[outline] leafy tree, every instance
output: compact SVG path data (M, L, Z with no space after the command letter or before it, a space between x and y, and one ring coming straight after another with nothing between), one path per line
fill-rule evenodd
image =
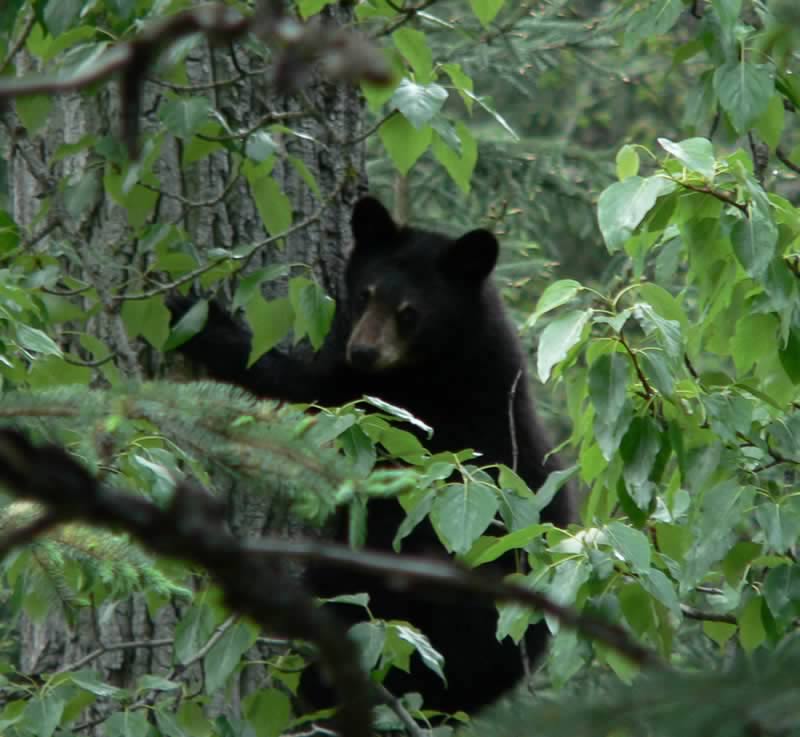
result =
M486 526L439 525L443 544L475 567L512 548L525 552L532 572L515 580L535 591L491 589L501 599L498 635L517 637L546 610L554 637L533 698L522 690L463 729L480 734L517 734L535 723L541 733L797 733L797 542L800 529L796 484L800 349L797 182L798 16L792 1L510 3L499 0L334 3L297 0L297 22L276 3L261 3L247 28L239 16L176 15L181 3L8 3L0 13L4 67L18 78L4 81L7 200L2 239L0 415L36 438L30 447L11 434L0 445L4 481L10 490L49 504L7 499L0 522L4 543L1 731L11 735L277 735L296 725L289 697L308 651L276 616L268 633L224 606L221 597L251 616L202 549L174 548L143 535L149 553L122 532L97 529L98 521L138 531L125 515L103 517L51 495L53 485L85 500L130 491L166 510L178 541L187 476L229 499L236 540L287 526L286 514L315 526L339 503L401 493L409 513L458 466L492 493L466 496ZM424 224L490 225L505 237L504 288L536 353L533 364L546 389L545 415L569 417L564 454L574 458L583 487L580 524L564 532L537 523L543 490L529 490L506 468L496 487L465 454L428 457L396 408L365 402L309 416L209 384L141 384L141 377L161 370L160 355L203 321L202 305L170 333L164 295L190 283L232 299L253 326L256 355L289 338L318 346L327 328L348 238L346 221L366 164L374 190L395 193L396 211ZM399 636L403 623L370 621L353 632L376 676L412 656L437 666L423 639ZM377 710L376 728L414 730L429 714L412 694ZM440 585L482 588L488 583L448 568ZM401 557L381 564L413 582L435 572L409 569ZM343 553L284 545L278 557ZM154 20L191 17L197 34ZM354 88L330 79L361 78L366 110ZM384 52L341 29L351 21ZM407 464L397 471L375 465L387 455ZM598 617L623 627L627 635L597 625ZM49 458L55 483L39 476ZM120 72L119 94L105 79Z

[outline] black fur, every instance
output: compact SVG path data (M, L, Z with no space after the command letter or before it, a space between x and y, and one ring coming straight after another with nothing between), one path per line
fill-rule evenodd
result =
M433 452L473 448L483 453L479 463L515 463L508 410L511 387L521 370L513 401L517 473L536 491L556 466L553 460L544 461L548 446L531 403L522 349L490 276L497 258L497 242L489 231L475 230L455 240L439 234L396 225L378 200L366 197L354 207L352 223L356 244L347 264L345 301L338 308L333 330L314 360L306 363L272 350L248 370L246 364L250 348L250 333L212 303L206 328L178 349L205 366L213 377L245 387L257 395L294 401L338 405L369 393L408 410L434 428L433 438L422 442ZM507 638L499 644L495 636L497 617L493 604L466 598L431 602L385 586L380 580L334 569L311 568L307 577L315 592L324 596L368 590L371 610L377 617L407 620L425 632L444 657L448 686L413 657L410 676L394 668L385 683L393 692L420 691L428 708L472 712L495 699L519 680L524 672L518 648ZM374 358L369 346L347 344L365 306L373 297L393 315L400 309L409 309L401 326L402 356L394 366L380 370L370 369ZM405 513L394 500L370 502L367 547L387 550ZM403 543L403 552L442 550L427 519ZM569 494L563 490L543 512L543 519L562 526L570 520ZM542 622L528 629L525 642L528 655L534 658L543 653L547 632ZM191 302L179 297L170 304L174 314L184 312ZM514 570L511 557L494 564L501 574ZM342 616L351 617L360 609L342 606Z

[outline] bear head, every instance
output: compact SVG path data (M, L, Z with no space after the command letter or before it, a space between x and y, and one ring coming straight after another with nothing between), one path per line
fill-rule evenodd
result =
M434 362L446 352L452 353L470 342L471 335L487 312L484 303L494 291L489 278L497 262L498 244L493 234L485 229L473 230L456 239L432 232L398 225L380 202L371 196L356 202L351 221L355 244L346 268L347 309L351 327L346 347L346 360L353 367L363 371L381 372Z

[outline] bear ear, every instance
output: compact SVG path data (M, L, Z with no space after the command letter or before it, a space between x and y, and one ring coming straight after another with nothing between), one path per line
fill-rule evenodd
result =
M476 229L462 236L447 247L440 258L440 267L445 275L464 278L473 281L483 281L493 270L498 259L499 246L494 234L484 229Z
M384 245L394 240L398 232L398 228L391 215L379 200L370 196L366 196L357 201L354 207L351 219L351 225L356 245L362 245L379 246Z

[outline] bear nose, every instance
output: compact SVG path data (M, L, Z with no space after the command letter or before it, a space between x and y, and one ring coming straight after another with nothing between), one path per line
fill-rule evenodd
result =
M379 351L375 346L363 345L352 345L350 352L350 360L353 366L362 369L369 369L374 367L378 360L379 356Z

